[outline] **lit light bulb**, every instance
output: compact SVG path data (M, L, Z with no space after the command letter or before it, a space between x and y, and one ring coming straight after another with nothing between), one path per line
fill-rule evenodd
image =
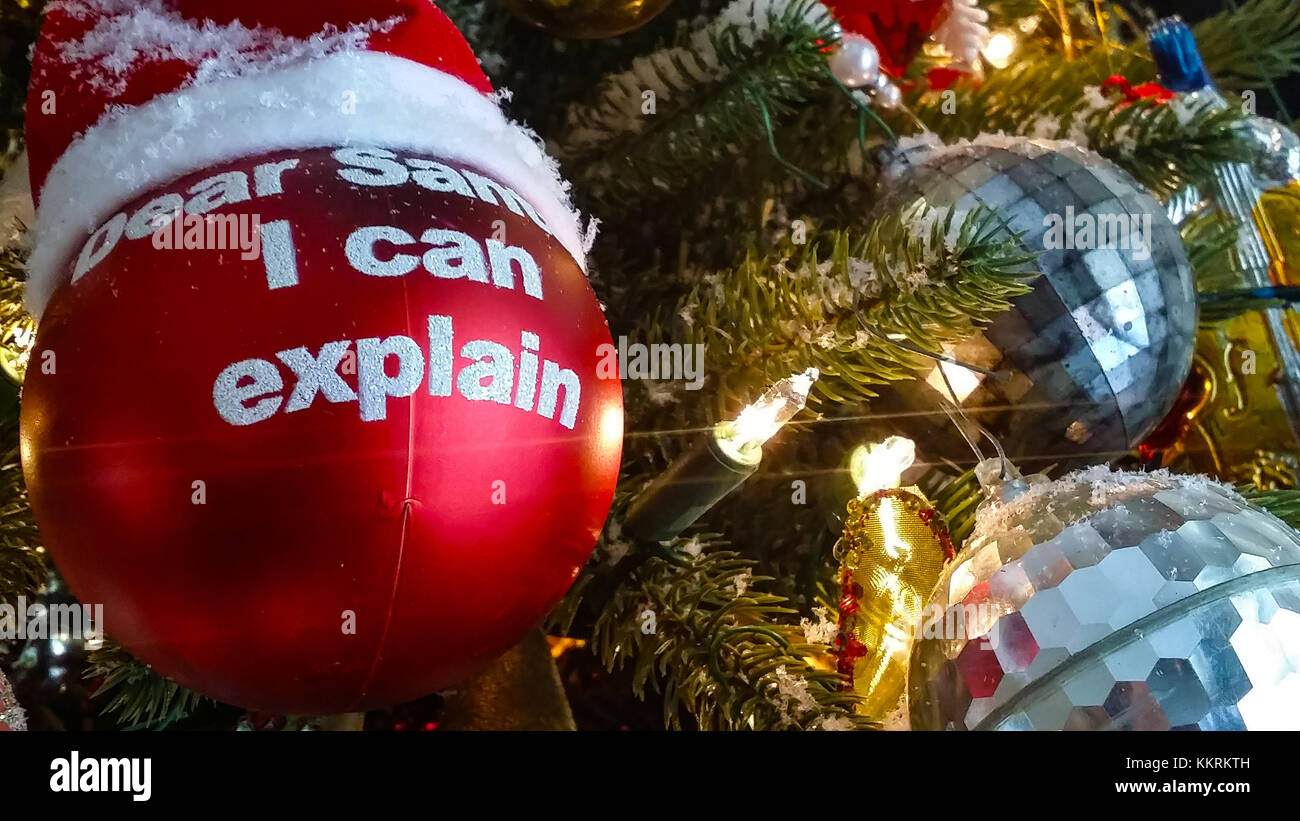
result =
M759 399L742 410L734 422L720 424L715 433L718 444L729 456L746 463L757 459L762 444L770 439L803 408L813 385L820 375L816 368L810 368L803 372L779 381L765 392Z
M903 473L915 463L915 445L912 440L899 436L891 436L880 443L857 448L850 458L850 474L857 487L860 496L865 496L885 488L898 487Z
M1006 31L999 31L992 35L982 52L986 60L995 67L1001 69L1007 66L1017 46L1017 39L1013 33Z

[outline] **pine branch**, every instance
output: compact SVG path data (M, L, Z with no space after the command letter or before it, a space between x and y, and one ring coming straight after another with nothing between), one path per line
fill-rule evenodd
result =
M90 667L85 675L87 679L103 678L93 697L108 699L101 712L105 715L114 715L124 729L165 729L175 722L186 717L198 706L202 696L164 677L142 662L136 659L112 639L105 638L103 646L89 653Z
M28 48L35 40L42 20L43 0L32 2L18 2L14 0L5 0L0 5L0 129L11 153L22 138L24 111L30 67Z
M34 598L46 582L48 571L45 552L28 504L20 457L16 419L0 425L0 439L4 444L3 456L0 456L0 604L12 603L20 596Z
M1261 89L1275 79L1300 71L1300 3L1295 0L1247 0L1235 10L1228 10L1202 21L1193 27L1200 53L1210 75L1220 88L1237 91Z
M918 103L918 116L947 141L1001 131L1041 138L1069 140L1093 150L1124 168L1161 200L1188 185L1203 185L1212 178L1215 165L1225 162L1248 162L1253 150L1239 128L1247 115L1237 108L1188 112L1181 107L1147 100L1121 106L1122 98L1102 96L1100 85L1111 72L1100 50L1075 61L1067 61L1054 53L1031 54L1006 69L994 73L978 87L963 86L950 101L939 95L928 95Z
M1231 288L1239 283L1239 275L1232 271L1231 251L1235 248L1238 238L1239 222L1218 209L1208 209L1185 220L1179 227L1181 239L1194 272L1198 291L1216 291Z
M1237 489L1246 500L1253 504L1263 508L1294 528L1300 529L1300 490L1274 490L1268 491L1256 489L1252 486L1242 486Z
M648 198L675 192L702 178L724 158L733 158L764 140L772 124L787 117L828 84L825 48L837 38L826 8L813 0L736 0L716 20L683 43L634 60L632 69L605 79L595 90L592 103L570 107L565 125L554 138L560 157L581 195L606 207L638 208ZM645 92L653 92L654 114L644 114Z
M1163 201L1186 186L1205 186L1213 179L1215 167L1223 163L1249 161L1253 151L1240 129L1247 116L1238 108L1230 108L1218 111L1206 110L1197 111L1184 121L1173 105L1142 101L1107 113L1094 115L1083 127L1087 145L1129 172L1157 198Z
M933 503L948 523L950 537L959 550L974 529L976 509L985 500L985 496L972 468L953 478L933 497Z
M693 716L700 729L865 729L871 724L852 712L858 696L838 690L839 675L813 665L811 659L827 654L827 646L808 644L800 627L781 621L794 612L785 598L756 590L769 578L753 575L754 563L709 543L698 556L677 565L657 556L646 560L629 583L620 588L596 624L591 647L610 671L630 667L635 693L643 699L647 689L662 693L666 727L680 729L682 709Z
M822 372L813 399L841 403L873 397L872 386L909 378L925 359L890 341L898 337L932 352L961 339L975 327L1008 308L1010 299L1029 290L1035 256L1023 250L987 210L975 210L957 224L951 211L920 208L878 220L866 233L834 231L805 245L786 245L783 255L747 258L742 264L705 280L683 301L678 314L686 318L689 341L704 346L707 373L719 375L718 397L727 404L752 394L755 389L813 365Z
M1264 286L1266 287L1240 289L1200 294L1198 299L1200 306L1200 324L1204 327L1235 318L1248 312L1293 306L1300 302L1300 286Z

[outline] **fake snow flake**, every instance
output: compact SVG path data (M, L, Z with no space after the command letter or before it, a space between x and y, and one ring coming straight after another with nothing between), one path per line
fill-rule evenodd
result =
M813 614L817 619L816 623L808 618L801 618L800 625L806 641L810 644L830 645L834 640L838 632L838 623L831 618L829 608L822 606L814 607Z
M744 596L749 588L753 581L753 575L751 571L747 570L733 578L732 584L736 592L736 598Z
M677 547L680 551L694 557L700 556L703 548L703 542L700 536L696 535L680 543Z
M780 665L770 674L775 690L772 700L780 712L782 726L798 725L800 717L817 709L818 703L809 690L809 682L805 679L789 673L784 665Z

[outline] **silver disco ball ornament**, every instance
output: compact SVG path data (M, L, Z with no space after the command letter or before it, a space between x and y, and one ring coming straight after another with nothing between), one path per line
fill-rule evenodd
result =
M1202 477L1113 472L1097 467L1054 480L1013 480L979 512L971 540L940 578L912 654L908 686L913 729L1126 730L1202 729L1207 730L1300 729L1300 537L1293 529L1224 486Z
M1053 464L1092 464L1129 451L1149 433L1171 408L1190 369L1198 316L1190 266L1179 235L1163 208L1131 176L1098 155L1067 142L987 135L950 146L923 139L902 143L885 156L878 207L883 214L924 204L961 215L984 205L1027 250L1036 252L1043 277L988 327L949 352L953 358L996 372L990 375L948 364L884 394L874 408L913 420L912 438L932 442L933 455L955 458L967 452L942 414L936 413L941 396L956 400L972 417L1000 438L1018 464L1037 469Z

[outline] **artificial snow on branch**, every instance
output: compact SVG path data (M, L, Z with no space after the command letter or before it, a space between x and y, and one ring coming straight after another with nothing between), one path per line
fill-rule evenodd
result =
M825 6L814 0L736 0L706 27L690 35L685 42L634 60L631 69L609 77L596 88L589 103L570 107L563 129L552 139L558 153L583 194L607 203L641 203L653 194L680 190L722 160L763 139L773 121L786 116L827 83L825 47L837 39L836 28Z
M1029 290L1034 260L986 209L963 214L921 206L879 221L862 231L830 231L802 245L786 244L777 255L751 255L739 265L706 279L681 304L679 314L687 319L692 342L705 345L707 372L719 374L719 398L726 403L802 367L815 366L823 376L814 387L814 397L836 404L875 396L872 386L912 377L922 357L890 341L902 338L933 352L964 337L971 329L1008 308L1012 298Z
M769 578L753 574L755 563L711 541L698 548L698 554L679 564L653 556L637 569L631 582L620 588L597 622L592 639L593 650L610 671L630 667L634 692L642 698L649 689L662 694L666 727L680 729L685 710L700 729L807 729L840 730L865 729L871 725L852 710L859 697L840 690L838 674L813 664L813 658L827 654L828 646L808 643L802 626L785 622L795 611L784 597L760 591Z

